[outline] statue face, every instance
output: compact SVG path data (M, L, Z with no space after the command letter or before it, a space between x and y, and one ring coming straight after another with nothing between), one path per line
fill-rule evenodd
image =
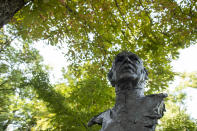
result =
M114 81L115 83L127 80L134 82L132 83L137 83L141 80L143 80L147 79L147 75L145 69L143 65L143 63L140 58L136 55L130 52L122 52L117 55L113 64L111 72L112 74L111 80L112 86L114 86L113 83Z

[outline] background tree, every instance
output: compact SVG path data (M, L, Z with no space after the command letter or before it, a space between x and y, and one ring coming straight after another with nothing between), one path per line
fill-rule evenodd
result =
M187 75L188 76L195 76L196 74L196 72L188 73L184 72L186 73L180 73L180 83L174 90L170 89L169 90L171 91L168 91L169 96L166 102L166 108L167 110L164 116L159 123L158 127L157 128L158 131L177 131L177 130L181 131L190 130L188 131L193 131L197 130L197 120L192 118L191 117L188 113L187 115L187 107L184 105L186 105L185 100L187 97L186 93L183 91L187 88L191 86L185 83L188 83L188 79L185 79ZM189 81L195 81L195 77L190 77Z
M185 72L180 74L181 76L181 78L184 83L182 83L183 88L184 87L188 87L197 88L197 72Z
M20 96L23 100L27 95L29 90L25 88L24 89L24 85L31 77L33 67L42 60L41 56L39 54L38 56L38 51L34 49L26 42L20 43L22 42L18 41L13 42L9 37L4 34L3 30L0 31L2 31L0 35L0 66L0 94L1 92L0 101L0 129L5 130L9 124L16 123L17 122L15 116L20 108L20 100L16 102L13 99ZM18 104L17 107L10 110L11 106L10 103L14 104L15 102ZM21 115L20 118L18 119L21 119Z
M72 69L75 70L75 75L80 75L79 66L80 66L89 61L98 69L97 74L104 78L108 69L111 65L111 60L115 55L122 50L127 50L132 51L139 55L145 61L145 65L149 72L149 92L166 88L169 81L173 80L174 73L171 71L170 61L178 57L178 50L195 43L196 35L195 31L196 25L196 3L194 0L186 1L168 1L164 0L156 1L144 1L146 0L128 1L113 0L105 1L81 1L53 0L49 1L43 0L38 1L32 1L14 16L12 26L10 26L10 30L16 30L15 35L22 37L23 39L36 40L48 40L49 44L55 45L59 42L65 43L68 48L68 52L66 54L71 62Z
M68 0L36 0L28 2L25 6L21 5L22 9L17 12L10 22L4 29L7 35L1 29L0 40L0 90L1 94L0 117L2 129L6 129L9 124L16 124L18 129L47 130L98 130L99 127L86 128L86 124L90 117L109 108L113 105L114 94L114 90L107 81L106 74L111 66L113 57L119 52L123 50L133 51L142 58L149 73L149 80L146 93L158 92L167 88L170 81L172 81L175 74L172 70L170 63L172 60L178 58L179 50L196 43L196 3L194 0L184 1L161 0L157 1L141 0L128 0L124 1L116 0L99 1L95 0ZM41 41L45 44L48 44L60 47L66 46L68 50L65 53L67 60L71 63L65 75L65 83L59 83L52 85L49 80L48 74L49 70L43 65L42 60L37 50L31 46L33 42ZM170 123L177 124L177 117L185 112L180 111L176 118L172 120L167 120L167 124L163 124L166 128ZM9 36L16 38L21 41L14 42L17 44L11 44ZM185 120L189 120L190 125L194 125L186 115L182 115ZM13 13L6 15L4 20L13 15ZM176 110L180 107L175 106ZM0 7L4 7L3 3ZM187 82L191 85L192 82Z
M187 131L185 130L193 131L197 130L197 124L196 120L192 119L191 118L188 114L187 114L185 109L182 109L174 103L169 102L168 101L166 109L167 108L168 109L164 116L164 118L162 118L161 123L158 124L157 130L160 131L178 131L176 130L183 131Z

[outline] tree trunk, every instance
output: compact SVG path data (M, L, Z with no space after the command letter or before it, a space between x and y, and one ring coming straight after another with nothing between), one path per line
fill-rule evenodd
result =
M4 27L2 26L8 23L17 11L19 11L25 4L24 0L0 0L0 28Z

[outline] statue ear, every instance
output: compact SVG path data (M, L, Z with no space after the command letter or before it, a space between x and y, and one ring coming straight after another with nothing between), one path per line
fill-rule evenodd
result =
M145 76L145 80L148 80L148 70L147 72L146 68L144 68Z
M113 87L115 87L115 78L112 70L111 68L108 74L108 79Z

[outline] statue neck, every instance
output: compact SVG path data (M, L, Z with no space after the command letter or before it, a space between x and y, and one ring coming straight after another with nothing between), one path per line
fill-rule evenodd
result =
M135 103L138 99L139 100L144 97L144 89L143 85L139 87L140 86L135 86L130 82L121 82L121 84L117 84L115 87L116 95L115 110L119 112L120 110L120 112L126 110L127 105L131 105Z
M121 82L117 84L116 84L115 88L116 94L117 97L119 93L124 94L125 94L125 93L130 95L130 96L138 98L139 97L143 97L144 95L144 87L143 83L142 85L139 85L135 83L129 82L131 81L127 81L125 82Z

